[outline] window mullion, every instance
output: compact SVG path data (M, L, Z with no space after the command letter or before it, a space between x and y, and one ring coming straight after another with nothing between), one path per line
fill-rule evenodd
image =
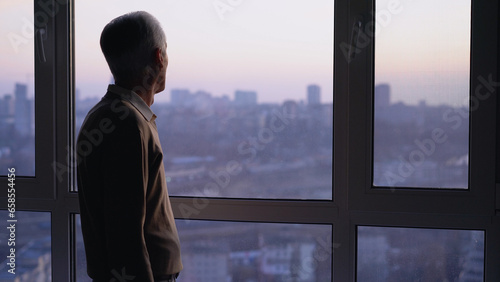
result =
M207 198L188 198L172 197L171 199L174 216L179 219L201 219L224 220L250 221L273 222L308 223L334 223L338 216L338 209L331 201L282 201L260 200L219 199Z

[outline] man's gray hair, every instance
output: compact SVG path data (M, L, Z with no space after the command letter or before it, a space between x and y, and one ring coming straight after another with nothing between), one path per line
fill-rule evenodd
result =
M104 55L115 80L128 81L136 81L143 78L147 75L148 66L152 65L154 58L154 52L158 47L163 51L165 50L166 38L165 34L159 22L155 17L148 13L143 11L129 13L116 18L106 25L101 34L100 41L101 49Z

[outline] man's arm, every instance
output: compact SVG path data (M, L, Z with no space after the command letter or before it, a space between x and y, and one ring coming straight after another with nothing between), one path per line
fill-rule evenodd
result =
M136 123L127 123L120 121L113 132L108 136L103 154L102 171L105 179L103 197L105 203L104 212L106 230L102 230L106 236L106 248L105 252L108 256L108 264L112 272L112 277L122 277L126 274L131 280L134 275L134 281L153 281L153 275L145 242L143 230L146 212L147 168L147 152L140 132Z

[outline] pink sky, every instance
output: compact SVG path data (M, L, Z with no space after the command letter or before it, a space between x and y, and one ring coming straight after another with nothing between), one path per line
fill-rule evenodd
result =
M260 0L246 1L180 0L108 1L86 0L75 1L76 73L76 85L83 97L102 96L110 79L110 73L99 48L99 36L104 25L116 16L135 10L147 10L160 20L167 34L169 63L166 91L157 97L157 101L168 100L171 88L187 88L192 91L203 90L210 92L215 96L228 95L232 98L235 90L257 90L259 102L281 102L286 99L305 100L307 84L314 83L321 86L323 102L331 102L333 98L333 0L301 1L272 1ZM413 105L424 99L430 104L445 104L461 105L468 94L470 50L470 0L452 0L442 1L440 6L433 0L377 0L376 5L378 13L390 13L390 18L377 22L376 46L376 83L390 83L392 91L391 102L402 101ZM33 77L33 37L26 25L32 18L32 1L3 0L0 4L0 22L4 39L11 34L21 35L26 42L15 46L9 40L0 40L2 65L0 72L1 95L13 92L14 82L28 82L31 94ZM225 13L218 12L214 5L216 3L232 3Z

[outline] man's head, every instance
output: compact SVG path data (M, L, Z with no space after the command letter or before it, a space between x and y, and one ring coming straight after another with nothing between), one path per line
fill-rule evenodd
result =
M166 51L166 36L158 20L150 14L143 11L139 11L126 14L116 18L106 25L101 34L100 43L102 51L117 84L123 84L135 87L141 87L148 90L152 90L155 93L162 91L165 86L165 73L168 62Z

